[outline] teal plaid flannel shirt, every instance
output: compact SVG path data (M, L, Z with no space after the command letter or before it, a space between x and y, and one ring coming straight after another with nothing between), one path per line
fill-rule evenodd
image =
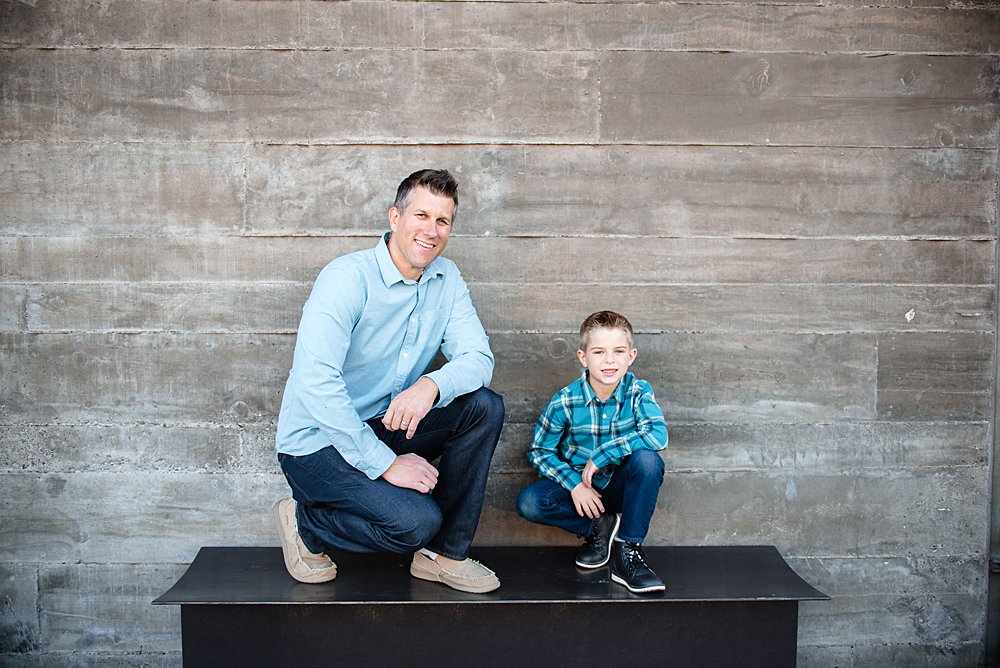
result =
M582 473L588 460L592 459L599 470L593 477L593 485L598 488L606 487L616 466L635 450L644 449L659 451L667 447L668 435L663 413L657 404L651 386L627 372L607 402L603 402L595 395L587 380L585 369L581 378L559 391L551 400L541 415L535 428L533 441L526 456L542 477L552 480L570 491L582 481Z

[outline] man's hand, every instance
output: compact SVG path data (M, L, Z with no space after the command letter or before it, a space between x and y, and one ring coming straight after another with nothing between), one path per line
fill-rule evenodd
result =
M604 511L604 507L599 494L593 487L581 482L571 492L571 496L578 514L592 519L599 517Z
M406 439L412 438L420 421L431 409L437 399L439 390L435 382L426 376L422 376L411 386L397 395L391 402L382 420L383 425L390 430L406 429Z
M421 456L411 453L399 455L381 477L391 484L403 488L412 489L422 493L429 493L436 486L438 475L437 469Z

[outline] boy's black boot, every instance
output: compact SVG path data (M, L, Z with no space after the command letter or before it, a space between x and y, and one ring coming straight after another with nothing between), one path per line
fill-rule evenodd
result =
M620 515L612 513L603 513L596 521L594 529L577 552L575 564L582 568L592 569L601 567L608 563L610 557L611 545L617 533L620 523Z
M626 586L632 593L643 593L660 592L666 590L663 582L648 565L641 544L616 541L613 545L612 552L611 577L613 581Z

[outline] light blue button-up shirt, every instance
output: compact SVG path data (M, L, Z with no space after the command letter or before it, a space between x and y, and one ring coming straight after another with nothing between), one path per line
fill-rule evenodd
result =
M374 248L338 257L322 270L305 305L296 340L293 363L286 385L278 420L276 440L277 451L300 457L333 445L348 463L375 480L392 464L396 456L363 421L383 415L393 397L426 375L438 385L439 399L434 407L443 407L459 396L490 384L494 363L486 334L474 308L466 285L453 261L438 256L423 272L418 282L404 278L391 259L386 243L391 233L384 234ZM425 374L439 349L448 361L439 369Z

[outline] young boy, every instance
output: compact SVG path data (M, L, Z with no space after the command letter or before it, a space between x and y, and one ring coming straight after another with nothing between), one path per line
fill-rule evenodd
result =
M588 316L581 325L578 357L584 368L581 378L556 393L538 420L528 457L543 479L523 489L518 498L518 513L529 521L558 527L587 538L576 554L576 565L589 569L600 568L611 561L611 579L636 593L663 592L665 585L649 566L641 546L648 530L664 472L664 463L657 452L667 446L668 436L665 421L649 384L627 371L637 356L631 324L623 315L609 311L599 311Z

